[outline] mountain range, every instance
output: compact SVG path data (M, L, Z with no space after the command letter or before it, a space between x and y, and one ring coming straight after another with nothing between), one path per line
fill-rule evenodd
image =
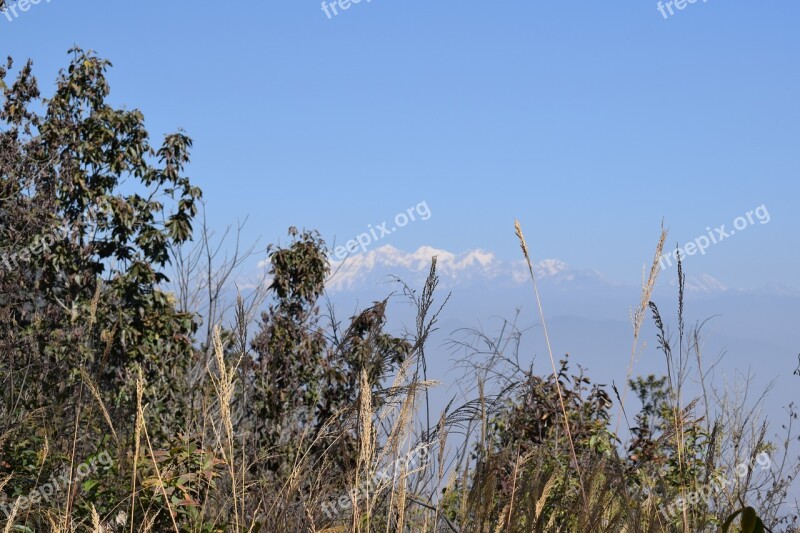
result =
M487 250L473 250L457 253L425 246L409 253L390 246L382 246L333 264L327 287L328 296L337 308L354 312L390 294L390 325L398 331L411 331L414 327L414 309L406 300L397 278L418 291L422 288L435 255L439 278L438 301L448 300L440 315L437 332L431 340L431 373L443 383L444 391L454 390L457 375L453 374L454 362L460 355L452 351L453 341L478 330L491 336L501 330L505 321L516 320L527 340L519 344L525 361L546 371L550 365L528 267L524 260L503 260ZM698 274L685 279L684 315L688 326L704 323L701 338L705 364L716 363L715 377L729 385L752 373L752 386L761 389L775 381L770 403L773 410L788 403L800 377L791 374L797 368L800 337L794 318L800 305L800 291L792 287L768 284L752 289L730 287L710 274ZM588 369L589 375L601 383L624 382L631 355L632 334L631 311L641 300L641 280L626 283L610 279L592 268L575 268L558 259L543 259L533 265L555 358L569 352L572 361ZM650 300L656 302L670 333L676 335L678 304L677 271L662 272ZM664 373L664 356L657 349L656 331L649 309L633 374Z

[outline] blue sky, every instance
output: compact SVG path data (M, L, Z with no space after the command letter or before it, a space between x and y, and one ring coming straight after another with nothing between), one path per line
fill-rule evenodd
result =
M596 268L612 278L635 282L652 253L662 216L671 230L670 242L686 242L761 205L768 207L771 222L754 226L686 263L691 274L709 273L731 286L752 287L771 282L796 285L800 220L798 174L800 170L800 72L798 68L800 4L786 0L759 3L734 0L698 2L664 20L654 2L472 2L401 0L366 0L329 20L316 0L249 2L128 2L52 0L33 6L11 22L0 16L0 53L21 61L31 57L45 94L49 94L56 71L68 63L67 49L76 44L112 60L112 99L116 104L141 109L154 136L182 128L196 140L190 174L205 191L211 225L219 228L249 215L247 239L282 240L289 224L319 229L328 240L345 240L425 200L433 215L386 238L383 242L410 251L424 244L457 252L482 247L510 260L518 257L512 219L519 216L536 257L557 257L576 267Z

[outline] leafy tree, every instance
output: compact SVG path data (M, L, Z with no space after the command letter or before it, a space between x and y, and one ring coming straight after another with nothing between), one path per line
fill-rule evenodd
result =
M172 249L191 237L195 205L201 193L184 174L192 141L183 133L168 134L159 148L152 148L141 111L115 108L108 103L109 89L105 75L110 63L75 47L68 70L60 72L51 98L42 98L30 62L22 67L13 81L5 82L13 65L11 58L0 71L3 100L0 110L0 343L5 355L0 364L0 427L3 473L18 475L35 466L30 458L44 448L69 450L77 422L89 428L75 443L74 455L86 456L107 439L110 430L105 422L96 423L99 411L86 405L91 397L85 385L94 382L96 391L124 439L133 417L132 369L138 365L144 370L153 407L154 439L172 433L181 423L182 412L171 408L185 391L183 373L193 357L192 336L195 326L192 316L177 311L170 296L159 289ZM46 473L56 467L62 457L53 453L46 464L35 464Z
M526 448L541 445L563 446L568 442L563 423L563 416L559 388L566 409L575 446L601 452L610 450L613 445L613 436L607 429L610 416L611 399L602 386L592 383L582 370L570 377L568 359L560 360L560 368L557 376L558 387L554 375L542 377L529 373L522 383L516 399L494 421L497 428L498 448L502 449L519 444Z
M410 352L411 346L407 341L384 332L387 301L378 302L354 317L345 332L337 332L335 323L330 332L321 326L318 304L329 269L325 245L318 233L290 228L289 233L293 240L288 247L274 249L270 255L272 280L271 289L276 300L261 316L261 328L253 342L255 356L246 367L254 368L252 405L259 441L270 453L267 469L278 472L298 453L300 442L314 442L311 452L320 454L334 445L341 465L351 465L357 449L355 433L337 434L334 439L325 437L344 428L343 422L353 415L360 392L360 374L365 370L370 384L377 394L383 381ZM381 395L375 394L375 405L379 405Z

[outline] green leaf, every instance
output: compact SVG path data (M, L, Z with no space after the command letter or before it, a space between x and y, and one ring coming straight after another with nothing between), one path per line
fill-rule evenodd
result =
M737 516L741 513L742 513L742 510L738 510L729 516L723 524L722 527L722 533L728 533L730 526Z
M84 492L87 492L91 490L91 489L99 484L98 480L91 479L93 480L88 480L82 483L82 488Z
M742 514L741 523L741 533L765 533L765 527L762 521L758 516L754 508L748 506L743 509L741 509L730 515L723 524L721 529L722 533L728 533L730 527L732 523L739 514Z
M741 523L742 529L742 533L753 533L756 526L757 516L755 511L752 507L748 507L743 510Z

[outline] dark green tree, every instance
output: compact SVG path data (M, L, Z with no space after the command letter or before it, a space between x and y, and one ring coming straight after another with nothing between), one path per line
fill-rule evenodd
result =
M325 244L317 232L289 230L292 241L288 247L274 249L270 256L274 302L261 316L261 328L253 342L255 356L247 366L254 368L252 406L259 442L268 452L267 469L276 472L291 464L301 442L314 443L310 452L320 454L334 446L338 452L329 454L338 458L342 467L351 466L357 450L355 432L343 430L354 415L360 391L360 375L365 370L374 393L374 406L380 405L382 383L410 352L411 346L406 340L384 332L387 301L378 302L355 316L344 331L339 331L336 323L327 328L320 323L319 302L329 270Z
M92 382L116 427L115 439L128 440L135 412L132 376L140 367L146 375L155 442L179 429L184 412L173 408L186 392L184 372L193 359L192 336L195 326L193 316L178 311L171 297L158 288L165 279L171 249L190 239L199 191L184 174L192 141L183 133L168 134L159 148L152 147L141 111L115 108L108 103L109 87L105 75L110 63L76 47L68 68L59 74L53 96L42 98L29 61L10 81L11 58L0 71L0 276L0 434L0 475L12 475L4 491L24 491L26 485L62 466L67 456L88 457L111 440L111 432L85 385ZM39 463L38 453L45 447L51 452L44 464ZM76 437L75 426L87 428Z

